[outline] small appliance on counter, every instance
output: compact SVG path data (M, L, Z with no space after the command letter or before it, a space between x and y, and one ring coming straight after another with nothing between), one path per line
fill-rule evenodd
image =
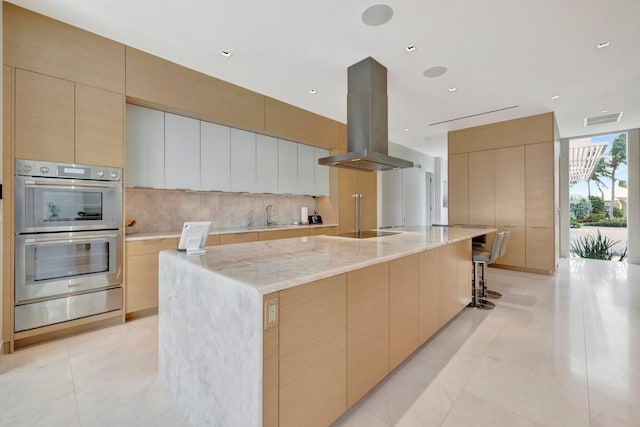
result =
M314 211L314 214L308 216L308 223L311 224L322 224L322 219L320 215L317 215L316 211Z

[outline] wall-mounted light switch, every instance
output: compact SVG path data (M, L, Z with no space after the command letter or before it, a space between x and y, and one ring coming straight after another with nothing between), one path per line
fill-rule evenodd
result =
M264 302L264 330L278 325L278 299L273 299Z

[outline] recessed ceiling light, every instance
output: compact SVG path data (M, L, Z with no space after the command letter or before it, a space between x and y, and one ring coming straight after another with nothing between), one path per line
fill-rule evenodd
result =
M408 128L405 128L404 131L406 132L408 132L412 129Z
M449 87L448 90L449 92L453 92L457 91L457 88L455 87Z
M406 52L410 53L415 51L416 50L416 46L414 45L410 45L405 48L405 49Z
M560 97L559 95L555 95L551 97L552 100L556 100L560 98Z
M426 69L422 74L426 77L433 78L438 77L442 75L447 72L447 68L444 66L436 66Z
M315 94L318 92L314 89L309 89L308 93L309 92L311 94Z
M361 18L363 22L367 25L372 26L379 26L385 24L390 21L393 15L393 9L389 5L383 4L376 4L367 8L362 14Z
M606 109L602 109L604 110L600 110L600 113L606 113L610 110Z
M221 55L226 58L230 58L232 56L232 52L231 52L227 50L223 50L222 52L221 50Z
M605 48L610 46L610 41L606 41L597 44L597 48L600 49Z

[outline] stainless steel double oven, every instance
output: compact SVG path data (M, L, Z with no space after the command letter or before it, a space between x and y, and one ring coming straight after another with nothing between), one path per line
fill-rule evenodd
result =
M15 333L27 330L115 310L122 309L123 241L122 230L122 169L116 168L44 162L16 159L15 198Z

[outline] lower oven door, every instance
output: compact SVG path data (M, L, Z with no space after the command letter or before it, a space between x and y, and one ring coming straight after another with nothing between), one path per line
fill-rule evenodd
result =
M15 297L17 303L34 300L83 292L88 290L115 286L122 284L122 230L113 231L79 232L17 235L15 255Z

